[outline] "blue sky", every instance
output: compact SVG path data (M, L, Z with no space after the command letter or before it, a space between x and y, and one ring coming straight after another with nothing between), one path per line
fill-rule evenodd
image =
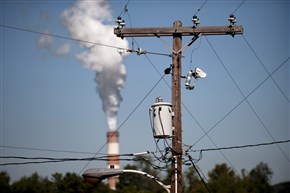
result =
M204 1L139 1L131 0L127 6L128 12L121 14L128 27L171 27L175 20L183 21L183 26L192 26L191 18L195 13L199 17L201 26L228 26L228 17L233 11L237 19L237 25L242 25L244 29L244 36L202 36L188 48L183 51L182 67L184 76L191 68L198 67L207 72L207 78L198 80L196 87L193 91L186 90L182 79L182 101L189 111L182 109L183 139L184 145L193 145L192 150L262 143L289 140L289 1L275 1L271 0L257 1L208 1L203 5ZM8 26L36 32L47 33L70 38L70 34L61 16L64 10L75 6L75 1L11 1L1 1L1 152L1 156L48 157L91 157L91 154L70 153L22 149L27 148L98 153L106 153L106 133L108 129L106 117L102 109L102 102L97 92L94 71L84 68L76 56L89 49L78 42L63 38L49 37L44 44L40 44L41 34L4 27ZM167 75L150 93L130 117L129 116L150 90L159 80L164 69L170 66L171 58L165 56L128 54L123 61L127 71L125 86L121 91L122 99L118 114L118 123L120 135L120 154L156 150L156 145L152 136L148 111L157 96L162 96L169 103L171 99L171 91L166 83L171 83L171 76ZM290 180L289 151L289 143L282 144L230 150L216 151L204 152L202 158L197 164L205 174L217 164L225 162L239 172L244 168L249 171L260 162L266 162L274 171L272 183ZM62 163L1 166L1 171L7 171L14 181L35 171L46 177L55 172L81 172L88 162L66 162ZM160 38L135 38L134 49L140 47L147 51L170 54L171 52L165 44L172 45L172 37ZM108 1L111 14L111 20L102 21L107 25L115 25L114 21L121 13L128 1ZM86 168L97 167L106 167L106 162L97 161L89 163ZM1 159L2 164L22 160ZM115 54L118 50L110 47L108 54ZM183 37L184 46L192 37ZM123 47L123 43L115 43L111 46ZM97 43L107 43L102 36ZM127 38L128 44L132 48L132 38ZM198 153L191 152L192 156L198 158ZM120 162L123 166L133 162ZM96 39L84 39L89 42ZM202 137L209 130L208 136Z

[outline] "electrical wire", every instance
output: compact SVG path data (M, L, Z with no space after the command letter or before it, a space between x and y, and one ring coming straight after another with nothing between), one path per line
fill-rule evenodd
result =
M235 146L226 147L214 148L210 148L198 150L194 150L194 152L200 152L200 159L198 161L202 158L202 152L209 151L216 151L225 150L240 149L254 147L265 146L272 145L280 143L289 143L290 141L290 139L286 140L285 140L273 142L263 143L255 144L251 144ZM204 178L205 179L206 179L205 175L202 173L203 174L203 178L202 177L199 172L197 168L196 162L188 153L187 151L186 154L188 156L189 160L192 164L192 165L202 181L206 188L208 192L210 192L209 188L203 179Z
M123 13L127 13L128 11L127 7L131 0L128 0L123 9L119 15L120 17Z
M208 192L209 193L211 193L211 191L210 191L208 186L207 185L207 184L204 179L201 175L195 164L197 163L194 163L192 158L189 154L188 157L191 162L193 167L197 173L202 182L206 188ZM206 176L203 174L202 172L203 176Z
M22 165L33 164L55 163L61 162L76 161L109 161L107 160L115 161L119 160L126 161L138 161L138 159L136 158L119 158L113 159L111 158L109 159L110 156L99 157L81 158L58 158L40 157L30 157L12 156L0 156L1 159L14 159L33 160L45 160L43 161L36 161L20 162L16 162L0 163L0 166Z
M116 157L116 155L106 155L104 156L95 157L81 158L64 158L42 157L35 157L13 156L0 156L0 159L13 159L34 160L44 160L46 161L15 162L6 163L2 163L0 164L1 166L14 165L37 164L48 163L60 162L77 161L106 161L111 160L115 160L110 157ZM215 148L211 148L196 150L191 150L191 152L200 152L213 151L226 150L239 149L256 147L273 145L276 144L289 143L290 139L286 139L288 140L284 140L273 142L268 142L264 143L252 144L234 146ZM145 157L138 156L134 158L118 158L118 160L129 161L138 161L142 160L147 162L149 164L155 169L160 169L161 167L158 166L153 164L150 160L143 158ZM117 157L128 156L135 156L135 154L133 153L130 153L126 154L121 154L117 155ZM198 161L192 162L195 160L187 153L185 154L188 156L192 163L196 163ZM152 152L148 152L151 153L156 159L160 159ZM164 170L168 165L168 164L164 167L162 167ZM199 156L202 157L202 155Z
M126 122L138 108L144 101L149 95L153 90L160 82L162 80L164 80L167 85L169 84L164 79L165 74L163 75L161 74L153 63L149 58L147 54L145 54L146 59L147 59L152 66L159 75L161 77L158 81L153 87L143 98L140 102L132 111L127 117L121 124L116 131L118 131ZM108 143L109 139L101 146L101 147L96 154L97 155L105 146ZM82 169L79 173L83 172L83 171L90 163L89 161ZM132 37L132 41L134 41L140 49L140 46L137 41L133 38ZM129 2L130 1L128 1L123 10L126 8L127 15L129 11L128 12L127 6ZM131 28L132 27L132 23L130 19Z
M122 48L121 48L113 46L103 44L90 42L84 41L82 41L82 42L95 44L103 46L111 47L120 49L124 49ZM65 37L60 36L56 36L52 35L54 37L69 39L76 41L81 41L79 40L73 39ZM197 14L204 5L207 1L208 0L206 0L201 7L197 12ZM246 1L244 0L239 6L233 13ZM130 1L131 0L128 0L127 5L126 3L126 7ZM43 35L49 35L44 33L43 33ZM120 15L121 15L123 11L122 11ZM125 10L125 9L126 8L122 9ZM1 26L3 27L2 24ZM30 30L29 32L31 32ZM33 33L35 33L34 31ZM72 153L71 151L70 153ZM76 151L75 153L77 153ZM90 154L92 154L91 152Z
M124 50L131 53L138 53L141 51L132 49L116 46L110 45L102 43L92 42L93 41L84 40L58 35L42 32L26 29L12 26L0 24L0 27L2 27L17 30L32 33L40 35L44 35L56 38L66 39L67 40L79 42L86 43L94 45L89 48L91 48L95 46L100 46L117 49L120 50ZM169 54L160 53L156 52L144 51L142 54L151 54L165 56L172 56Z
M200 141L206 136L220 123L230 114L240 105L245 101L245 99L252 95L255 91L263 85L270 77L269 75L268 77L267 77L258 85L243 99L236 105L227 113L215 124L202 136L192 145L191 145L189 149L190 149ZM271 74L272 75L276 72L283 66L287 63L290 57L288 57L285 61L280 64Z
M128 1L123 10L125 10L126 15L127 14L129 21L131 29L132 27L132 22L129 12L128 7L127 7L129 3L129 1ZM131 40L132 48L134 51L134 37L131 37L132 42Z
M205 0L203 4L201 6L196 12L194 15L194 16L198 15L196 14L201 11L201 10L207 2L207 0Z
M290 139L286 140L284 140L272 142L261 143L255 144L251 144L235 146L226 147L214 148L210 148L198 150L194 150L194 152L199 151L201 152L210 151L225 150L240 149L253 147L266 146L273 145L277 144L288 143L290 142Z
M96 153L90 152L77 151L63 150L50 149L38 148L32 148L26 147L12 146L0 145L0 148L6 148L17 149L26 150L39 151L50 152L63 153L67 153L82 154L94 154ZM102 154L105 155L107 154Z
M233 14L239 9L246 0L243 0L232 13Z
M116 46L114 46L106 44L100 43L84 40L73 38L68 37L64 36L58 35L42 32L26 29L12 26L0 24L0 27L12 29L22 31L36 34L40 35L44 35L52 37L64 39L73 41L85 43L101 46L112 48L114 48L124 50L128 50L128 48L124 48Z
M31 30L16 27L0 24L1 27L28 32L37 34L50 36L53 37L59 38L76 41L85 43L89 43L95 45L103 46L107 47L114 48L122 50L125 50L129 52L139 52L134 50L120 47L108 45L107 44L99 43L88 41L77 39L67 37L63 36L45 33ZM137 109L145 99L152 91L163 78L165 76L162 76L162 77L157 83L142 100L137 106L129 115L120 126L117 130L118 131L122 126L130 117ZM163 54L154 52L146 52L148 51L144 52L150 54L155 54L168 56L167 54ZM104 147L107 144L108 140L100 149L95 155L96 156ZM148 60L152 65L158 71L155 66L152 62L148 57L146 54L146 57ZM87 166L90 162L80 171L82 172ZM127 5L129 2L128 0L128 2ZM159 74L161 75L160 72Z
M156 71L160 76L162 76L155 66L146 54L145 56L147 59L151 64ZM233 164L231 164L231 161L221 152L222 155L229 164L234 168ZM164 80L166 84L169 88L171 91L171 88L169 84L168 84L166 80ZM166 45L167 47L168 45L167 43L162 41L164 39L159 38L161 42L165 43ZM187 109L186 105L183 104L185 103L182 103L183 107L185 107L185 110L186 108L188 112L191 112ZM216 148L217 146L212 139L210 140L215 144ZM197 123L197 120L193 117L192 113L190 113L191 115L196 121ZM137 42L135 43L139 46ZM204 135L207 135L209 137L207 133Z
M0 156L0 159L13 159L32 160L43 160L45 161L40 161L18 162L12 162L0 164L0 166L15 165L35 164L60 162L75 161L107 161L111 160L115 161L119 160L126 161L138 161L143 160L142 157L138 156L141 153L126 153L128 154L109 155L100 156L96 157L97 156L85 158L64 158L44 157L35 157L15 156ZM133 157L133 156L136 158L119 158L122 157L128 157L128 156ZM142 152L142 154L147 153L151 153L148 151L144 152Z
M206 36L206 39L208 43L212 49L218 59L222 65L228 75L233 82L236 87L249 106L252 111L255 115L256 117L259 121L268 134L272 139L275 143L276 140L267 127L260 117L257 112L250 103L247 98L244 94L231 74L224 63L219 56L216 51L213 47L208 38ZM289 158L279 145L277 144L278 149L279 149L285 158L290 162L290 160ZM267 72L270 77L274 82L273 77L269 73L267 70Z
M189 70L193 69L192 68L192 62L193 52L197 50L198 50L201 45L201 39L203 38L199 38L199 43L197 47L193 49L192 49L190 57L190 69Z
M132 115L139 107L145 100L154 89L160 82L163 78L166 75L164 74L157 82L149 91L142 99L138 104L125 119L120 125L115 132L118 132L127 121ZM110 137L101 147L97 152L95 155L97 155L107 144L110 139ZM90 164L90 160L82 169L80 172L80 173L84 171L83 170Z
M158 141L159 143L159 139L156 140L154 137L154 140L156 148L155 152L157 152L158 149L158 151L161 155L161 157L165 157L164 156L160 148L159 149ZM153 126L154 128L153 123L151 117L151 112L149 109L149 114L150 126L153 134L154 136ZM155 155L154 153L153 155L159 160Z
M52 37L65 39L74 41L92 44L95 46L98 45L98 46L102 46L111 48L115 48L121 50L125 50L128 52L134 52L138 53L139 51L137 50L124 48L116 46L108 45L106 44L93 42L84 40L71 38L63 36L52 34L40 32L32 30L25 29L17 27L0 24L0 27L2 27L16 30L43 35L51 36ZM118 129L117 132L122 126L137 109L145 99L150 93L157 85L161 80L165 76L163 76L159 73L162 77L158 82L142 100L137 106L129 115L124 121ZM171 55L153 52L144 51L144 54L154 54L159 55L167 56L171 56ZM101 150L94 154L95 157L97 155L101 153L99 153L104 147L107 143L108 141L99 149ZM154 64L152 62L148 57L147 55L146 56L147 60L149 61L154 68L158 71ZM81 173L84 169L90 162L82 169ZM128 1L126 5L127 6L130 1ZM74 153L73 152L70 152L70 153ZM65 152L69 153L66 151L65 151ZM74 152L75 153L77 153L78 152ZM45 150L48 151L50 150Z
M290 102L287 96L280 87L275 80L271 75L269 71L267 69L262 61L253 48L250 44L249 42L243 34L242 36L243 38L246 43L250 49L256 57L259 62L266 72L270 77L271 79L279 90L284 97L288 102L289 104Z

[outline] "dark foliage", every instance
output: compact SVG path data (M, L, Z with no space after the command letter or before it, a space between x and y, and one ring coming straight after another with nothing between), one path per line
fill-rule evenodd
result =
M92 188L88 188L85 184L81 176L74 173L65 173L67 174L53 173L51 179L44 178L35 173L28 177L23 177L18 181L11 183L9 175L5 172L0 172L0 189L2 193L86 193L134 193L138 192L147 193L161 193L165 192L156 182L142 175L127 173L119 177L119 183L115 191L109 189L107 185L102 182L96 187ZM259 163L256 167L249 171L243 170L241 171L242 175L240 176L236 174L234 170L229 167L225 164L217 164L214 169L208 172L208 176L203 183L193 166L184 171L183 189L183 193L262 193L289 193L290 187L290 182L281 183L271 187L270 183L273 173L266 163ZM167 171L167 175L161 179L159 171L151 168L149 160L143 159L147 161L140 162L138 165L127 165L125 169L141 170L160 179L166 185L170 183L170 167Z

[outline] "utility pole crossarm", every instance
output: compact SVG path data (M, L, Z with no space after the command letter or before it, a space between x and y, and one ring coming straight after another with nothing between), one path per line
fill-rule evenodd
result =
M191 27L182 27L182 21L176 21L173 23L173 27L159 27L137 28L124 28L125 22L119 17L117 21L118 27L114 29L114 34L118 37L122 38L127 37L154 37L169 36L173 37L173 49L172 47L173 54L171 55L172 59L172 64L171 68L172 72L172 110L174 113L172 120L173 135L172 136L172 155L173 159L171 161L171 193L182 193L182 166L183 162L182 157L182 124L181 101L181 83L182 61L181 63L183 49L182 44L182 37L185 36L193 36L193 37L190 43L185 46L190 46L197 38L201 36L214 35L231 35L231 36L243 34L243 27L235 25L236 21L234 15L230 15L229 20L231 25L225 26L198 26L199 22L197 17L193 17L192 21L194 22L195 26Z
M173 27L160 27L138 28L114 28L114 34L118 37L143 37L164 36L173 36L173 34L177 34L178 33L182 34L182 36L191 36L196 34L209 35L225 35L230 34L228 35L239 34L243 34L243 27L241 26L198 26L196 27L181 27L177 28Z

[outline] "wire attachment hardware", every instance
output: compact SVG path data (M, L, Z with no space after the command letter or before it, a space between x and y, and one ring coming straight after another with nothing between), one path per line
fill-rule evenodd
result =
M194 24L193 28L197 27L200 23L199 19L195 14L192 18L192 21Z
M125 21L119 16L118 16L116 21L118 25L117 29L118 28L124 28L125 26Z
M229 27L233 27L235 25L236 21L236 17L232 14L231 14L228 19L228 20L230 23Z
M237 23L236 18L232 13L231 15L229 15L228 21L231 23L227 26L232 30L231 36L232 35L233 38L235 35L235 31L234 33L233 26L234 28L236 21Z

